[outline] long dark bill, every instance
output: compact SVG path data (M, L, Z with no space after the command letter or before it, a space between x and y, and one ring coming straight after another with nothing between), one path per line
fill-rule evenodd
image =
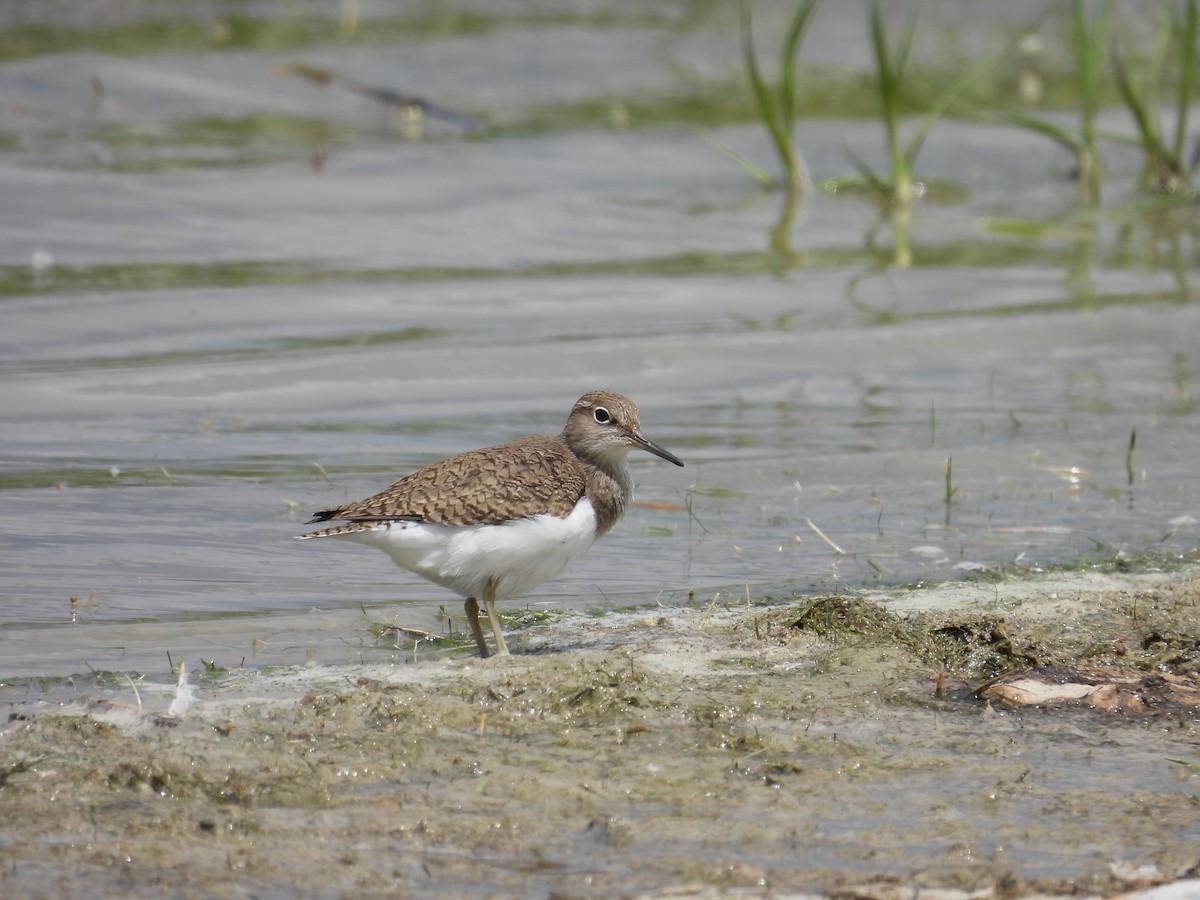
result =
M635 431L632 436L636 444L643 449L682 468L685 464L676 456L647 438L639 431Z

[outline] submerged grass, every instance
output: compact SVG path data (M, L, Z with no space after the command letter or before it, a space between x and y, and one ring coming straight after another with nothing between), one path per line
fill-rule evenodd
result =
M657 257L580 260L505 267L471 266L353 268L330 261L306 259L258 260L220 260L209 263L142 263L88 265L0 265L0 300L42 296L65 296L92 291L151 292L213 288L394 284L482 280L545 279L595 276L685 278L725 275L778 275L780 258L771 252L738 250L729 252L687 252ZM1056 267L1062 264L1064 246L1084 244L1092 251L1091 264L1140 271L1147 265L1142 245L1152 246L1156 267L1178 271L1180 290L1088 295L1088 302L1102 305L1189 299L1192 295L1187 273L1193 265L1189 245L1197 229L1190 219L1181 226L1175 219L1189 213L1170 198L1153 198L1102 213L1120 226L1111 245L1095 246L1094 221L1073 216L1058 220L994 219L980 221L981 229L1005 239L988 241L969 235L957 241L913 242L909 247L912 263L930 268L953 267L990 268L1032 264ZM805 250L805 265L810 268L862 267L872 270L891 263L892 251L869 242L865 247L826 247ZM107 360L87 357L32 362L0 361L0 373L93 365L122 365L177 360L181 357L169 353ZM416 328L377 338L365 334L331 337L334 346L371 340L432 339L445 336L435 329ZM1075 308L1083 298L1074 296L963 314L989 314L1035 308L1056 309ZM239 348L228 353L249 354L268 352L255 348ZM305 339L297 339L290 349L303 349Z

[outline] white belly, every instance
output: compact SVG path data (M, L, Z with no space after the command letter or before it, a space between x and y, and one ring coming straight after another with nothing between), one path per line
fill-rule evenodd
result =
M584 497L566 518L544 515L497 525L452 526L407 522L380 523L372 528L338 536L382 549L400 566L465 597L481 598L484 587L491 581L497 599L518 596L557 576L591 547L595 539L595 515L591 502Z

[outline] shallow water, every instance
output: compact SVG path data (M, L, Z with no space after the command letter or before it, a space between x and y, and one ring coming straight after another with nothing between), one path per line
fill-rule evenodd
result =
M390 49L321 43L295 48L111 54L82 50L17 58L0 65L1 190L0 479L7 524L0 539L0 675L65 674L91 668L167 672L167 655L234 665L391 658L367 630L381 620L439 631L460 601L361 548L292 543L311 510L368 495L411 469L461 450L558 428L573 399L593 386L625 391L641 405L646 432L688 461L681 471L649 458L633 460L641 501L581 564L520 604L593 610L731 593L778 594L836 584L904 583L1131 552L1183 553L1197 544L1200 315L1189 278L1196 261L1194 209L1075 218L1066 161L1051 145L1008 127L943 123L933 132L921 166L966 189L961 202L918 206L911 234L913 266L890 266L892 237L862 196L818 194L791 235L800 259L790 266L765 250L778 207L691 127L504 130L547 105L679 90L680 73L641 49L648 43L710 72L737 69L736 44L713 25L676 35L658 28L511 30L425 41L400 64ZM468 139L436 124L418 141L365 99L269 71L296 58L423 94L501 126ZM845 144L875 162L883 149L875 121L806 120L803 145L817 179L846 174ZM716 138L758 160L770 157L757 125L715 126ZM1130 198L1137 158L1110 151L1110 196ZM1049 232L1025 237L987 224L1011 218L1050 221Z
M1194 557L1200 530L1200 358L1196 207L1149 201L1133 189L1141 160L1111 145L1103 211L1079 211L1068 159L1047 141L999 124L940 123L918 165L939 183L899 235L861 193L820 191L796 217L790 259L768 249L780 207L707 139L765 163L772 157L761 128L723 112L740 71L734 15L721 4L484 4L251 4L98 2L0 5L0 698L6 706L0 784L11 803L0 889L69 895L157 888L323 895L375 893L617 896L698 882L716 889L833 889L875 875L905 883L1111 893L1195 871L1195 716L1104 718L1098 713L992 710L981 702L936 696L929 660L798 635L774 600L876 585L890 609L965 607L1034 620L1125 662L1186 642L1196 595L1160 577L1104 585L1106 619L1083 576L1026 587L1009 573L1127 556ZM640 403L645 432L688 462L682 470L647 456L632 458L640 502L573 570L506 608L631 611L514 632L514 657L477 662L457 651L375 637L379 623L461 632L459 598L399 571L376 550L293 542L311 511L366 496L403 474L454 452L559 428L572 401L595 386L623 391ZM864 4L824 4L804 53L834 98L805 101L832 112L801 121L802 145L817 182L851 173L844 148L882 166L881 128L847 86L868 63ZM916 58L989 53L1042 6L925 1ZM295 61L430 98L491 126L470 136L432 120L418 138L396 115L349 91L272 72ZM178 660L186 660L198 698L187 717L164 722ZM790 5L759 3L755 18L767 56ZM960 579L987 583L979 596L907 587ZM1126 116L1107 110L1101 127L1129 133ZM1051 28L1041 67L1061 63Z

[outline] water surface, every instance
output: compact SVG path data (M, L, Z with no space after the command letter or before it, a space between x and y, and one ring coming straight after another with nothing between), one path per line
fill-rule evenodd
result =
M310 511L369 495L411 469L465 449L558 428L575 397L597 386L625 392L640 404L647 433L688 461L682 471L647 457L633 460L640 501L580 565L516 605L593 610L701 598L955 578L1150 551L1178 555L1196 546L1199 316L1190 277L1196 262L1194 209L1143 212L1136 201L1137 156L1112 149L1108 214L1076 214L1068 161L1049 143L1007 126L946 122L933 132L921 167L962 188L958 202L920 204L911 229L912 266L893 266L893 235L862 195L820 193L801 213L791 235L797 259L773 257L766 241L779 207L688 123L619 127L622 101L678 92L698 72L737 71L730 22L671 32L661 22L602 29L560 23L425 39L406 49L327 42L121 53L86 48L16 57L0 66L1 190L0 476L6 523L0 548L0 653L4 675L70 674L88 667L166 673L168 654L232 665L391 658L368 632L380 620L440 631L460 601L361 548L293 543ZM390 112L348 92L271 72L295 59L436 99L493 126L474 136L435 122L417 139ZM816 180L848 174L845 145L878 164L883 144L874 120L806 119L802 143ZM584 101L610 105L588 128L505 128ZM709 128L720 141L764 162L771 153L758 125L732 123ZM1032 233L1003 225L1013 219L1049 223ZM823 27L857 32L857 24L832 17ZM1119 110L1105 124L1127 130Z

